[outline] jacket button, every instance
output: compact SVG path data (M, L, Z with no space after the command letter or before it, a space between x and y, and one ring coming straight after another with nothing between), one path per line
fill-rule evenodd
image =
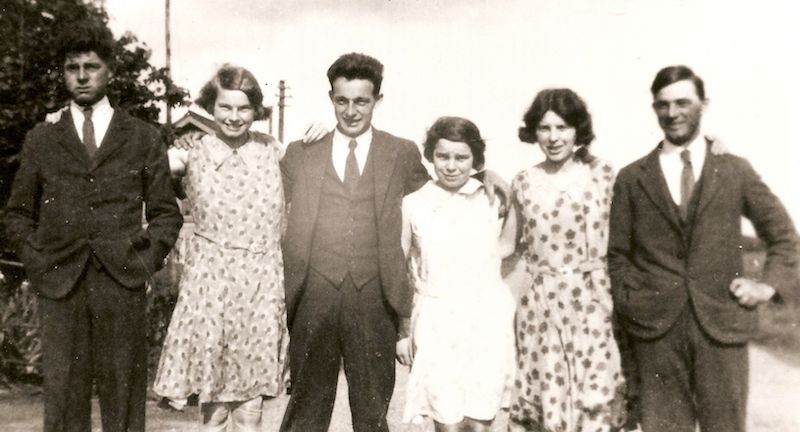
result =
M86 178L87 181L91 183L93 183L95 180L94 176L90 175L89 174Z

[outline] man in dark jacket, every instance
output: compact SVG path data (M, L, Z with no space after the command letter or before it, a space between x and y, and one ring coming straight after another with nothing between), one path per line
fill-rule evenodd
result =
M698 422L701 431L744 432L749 375L747 342L757 328L756 306L788 294L784 281L796 279L796 233L787 212L746 160L732 155L709 153L711 142L700 133L701 118L707 102L702 80L685 66L670 66L659 71L652 85L653 107L666 138L646 156L621 170L615 185L611 213L608 257L615 307L632 339L632 346L642 381L641 413L644 432L695 432ZM749 218L768 250L762 282L743 278L741 217Z
M90 430L92 379L96 380L104 431L144 431L146 384L146 353L145 282L162 264L179 233L183 221L171 187L165 147L156 128L111 107L105 93L112 74L113 37L107 28L83 24L71 27L62 38L63 79L72 102L56 124L40 123L26 137L5 218L6 232L40 298L43 355L45 432ZM143 208L148 226L142 226Z

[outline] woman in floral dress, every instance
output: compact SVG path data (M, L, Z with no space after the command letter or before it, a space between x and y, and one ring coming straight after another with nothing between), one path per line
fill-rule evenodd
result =
M622 374L619 349L612 330L612 304L606 259L609 214L614 172L609 164L590 155L586 148L594 138L590 116L583 101L570 89L546 89L538 94L524 117L525 126L520 129L520 138L527 142L537 142L546 157L545 161L519 173L512 182L512 193L519 211L522 230L521 247L533 283L521 296L517 311L516 326L518 368L511 403L511 430L558 432L605 432L620 427L625 419L625 381Z
M481 183L470 177L474 167L483 165L485 144L477 127L468 120L456 117L442 117L431 126L424 147L424 156L433 163L437 178L404 199L402 245L408 257L410 274L415 290L410 337L398 341L398 356L403 364L412 363L406 390L406 403L403 416L405 422L421 423L425 417L434 421L436 431L488 431L499 408L514 369L513 296L501 276L501 259L514 251L517 217L513 213L506 219L499 214L499 199L491 204Z
M284 204L279 163L281 152L278 141L262 135L256 140L249 130L253 121L263 115L262 95L255 77L246 69L225 64L202 90L197 103L214 116L218 132L207 136L189 150L171 149L169 154L172 173L182 176L194 219L194 231L190 238L179 294L161 356L154 386L154 391L165 398L171 406L180 408L191 395L199 395L204 430L224 430L230 422L239 430L260 430L263 398L278 396L282 392L287 340L284 303L282 257L280 243Z

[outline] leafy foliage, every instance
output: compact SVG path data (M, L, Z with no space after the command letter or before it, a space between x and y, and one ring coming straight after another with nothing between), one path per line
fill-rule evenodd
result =
M58 58L59 36L77 21L91 20L107 26L108 16L99 0L4 0L0 13L0 206L6 201L17 157L26 133L49 112L67 104L68 98L60 73L63 59ZM173 106L188 103L188 91L175 85L169 78L165 68L158 68L149 63L151 51L131 33L127 32L116 41L114 66L115 76L109 86L109 98L113 104L144 120L155 123L159 115L158 102Z
M24 271L5 268L0 273L0 387L18 383L30 383L37 384L41 382L41 362L42 350L38 317L36 295L24 277ZM148 283L147 303L148 325L147 333L149 350L147 363L151 381L155 372L166 333L178 295L178 283L183 269L174 251L168 259L165 268L154 274Z

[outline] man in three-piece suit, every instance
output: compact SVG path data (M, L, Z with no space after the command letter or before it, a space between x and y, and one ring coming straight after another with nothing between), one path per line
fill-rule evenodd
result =
M380 101L383 65L372 57L354 53L341 56L327 71L332 90L329 94L337 119L337 128L316 142L291 142L281 163L286 200L290 207L284 252L286 302L290 332L290 362L292 393L281 427L282 431L310 432L327 430L336 395L338 373L342 361L348 383L353 424L355 432L388 431L386 416L394 385L398 317L409 317L412 292L407 285L401 239L401 203L403 196L419 189L429 178L415 143L373 128L371 122L374 109Z
M701 118L706 105L703 81L686 66L673 66L662 69L652 83L653 107L666 138L652 152L621 170L615 183L611 214L608 258L615 307L632 339L632 347L641 379L641 418L644 432L695 432L698 423L701 431L744 432L748 385L748 362L747 341L755 333L757 322L756 306L789 294L784 282L796 278L796 233L787 212L746 160L729 154L716 155L707 151L711 143L700 132ZM768 250L762 282L743 278L741 217L749 218Z
M72 26L62 38L63 79L72 102L56 124L38 124L26 137L5 218L6 232L39 296L39 307L42 330L45 431L90 431L92 381L96 380L104 431L144 431L146 384L146 353L145 282L160 266L177 237L183 221L171 187L165 147L156 128L111 107L105 93L111 76L113 37L107 28L85 24ZM142 226L143 205L148 227Z

